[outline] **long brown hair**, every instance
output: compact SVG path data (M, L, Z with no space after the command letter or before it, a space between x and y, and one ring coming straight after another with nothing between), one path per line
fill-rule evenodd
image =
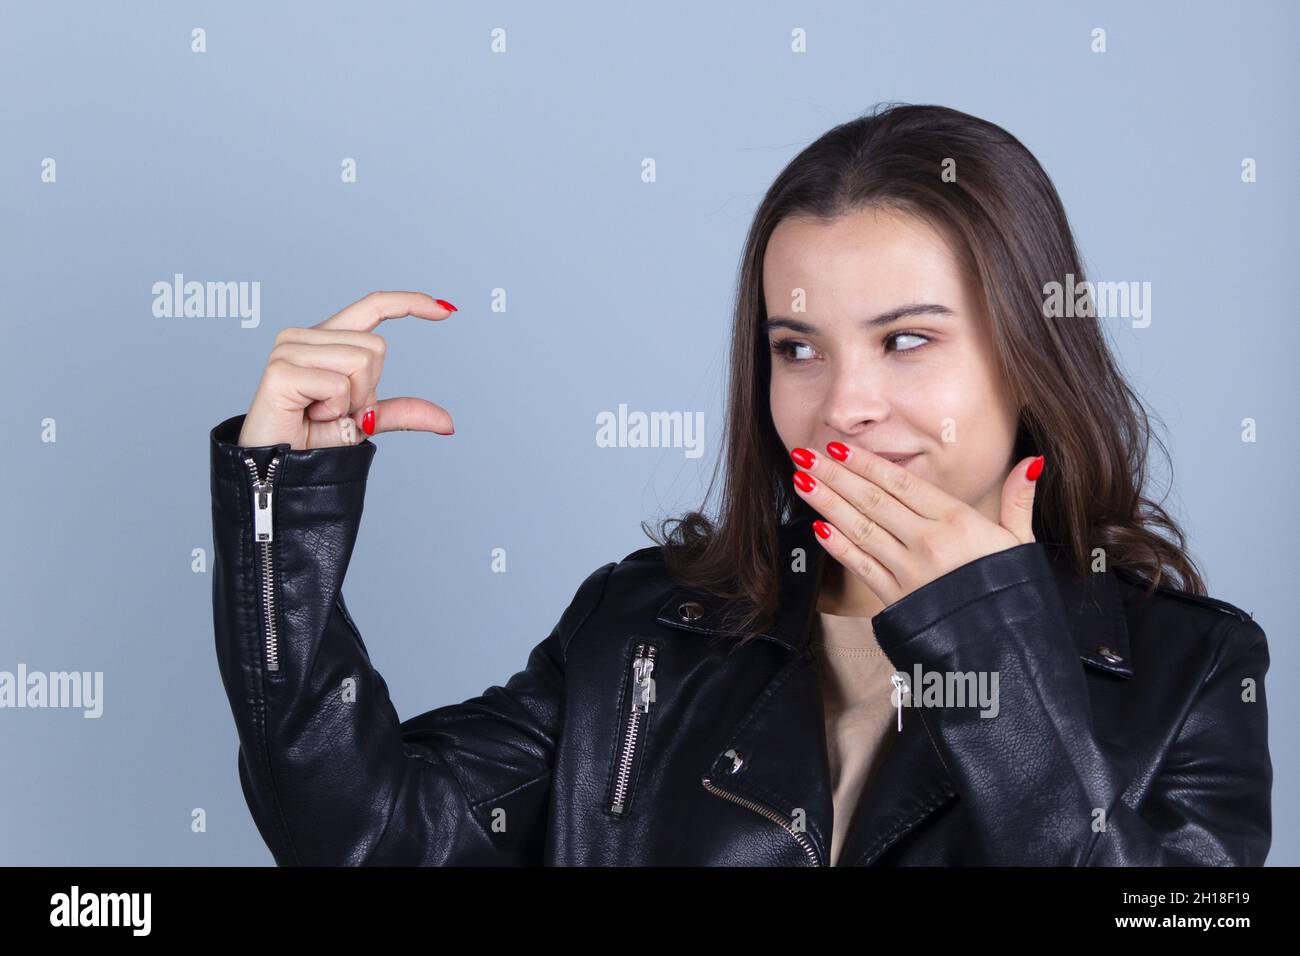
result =
M723 467L723 492L716 522L700 510L662 521L658 535L642 522L643 531L660 545L671 577L726 601L741 632L765 629L775 616L783 556L779 553L778 524L814 513L790 488L793 464L772 422L769 393L772 355L759 324L766 318L762 265L769 238L779 222L793 214L825 221L870 207L894 209L920 217L950 237L965 267L979 282L1002 374L1022 408L1013 459L1044 453L1048 465L1036 491L1033 527L1036 539L1062 551L1077 574L1089 574L1093 548L1103 548L1107 565L1118 564L1146 580L1148 593L1162 583L1203 596L1205 587L1176 522L1144 493L1151 441L1168 457L1143 406L1109 353L1097 317L1047 318L1043 305L1047 282L1083 284L1085 276L1065 210L1049 177L1026 147L1001 127L965 113L936 105L883 104L870 113L834 127L800 152L775 179L754 216L743 251L732 333L724 448L704 498L707 504Z

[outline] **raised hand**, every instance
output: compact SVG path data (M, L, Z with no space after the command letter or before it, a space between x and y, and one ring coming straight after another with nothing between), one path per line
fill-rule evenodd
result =
M1036 481L1042 467L1042 456L1024 459L1011 470L1003 485L1000 520L997 524L966 503L955 498L902 465L842 442L829 442L826 455L795 448L790 456L802 470L794 473L795 490L825 519L813 522L820 544L837 560L870 587L887 605L958 567L983 556L1033 541L1032 514Z
M401 397L378 400L377 391L388 343L373 331L383 320L411 316L440 321L456 310L454 305L418 292L373 292L311 328L289 327L279 333L237 441L242 448L288 443L296 450L355 444L363 436L386 431L411 430L453 435L454 427L450 414L440 406L421 398Z

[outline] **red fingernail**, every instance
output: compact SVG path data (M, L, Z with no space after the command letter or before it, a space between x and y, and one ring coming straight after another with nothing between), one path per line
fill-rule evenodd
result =
M452 312L458 311L454 305L442 299L436 299L435 302L442 307Z
M815 520L812 525L813 528L818 535L819 536L824 539L828 539L831 534L831 528L820 520Z
M1040 455L1035 460L1031 462L1026 471L1026 478L1031 481L1035 481L1040 475L1043 468L1044 456Z
M800 489L806 493L812 491L816 484L816 480L805 472L799 471L795 471L793 478L794 482Z
M375 428L375 412L372 408L364 414L362 421L362 426L367 435L373 435Z
M816 459L814 454L809 450L802 448L795 448L791 453L791 457L797 465L803 468L808 469L812 468L815 464Z
M837 460L842 462L847 461L851 450L845 445L837 441L833 441L828 443L826 447L829 454Z

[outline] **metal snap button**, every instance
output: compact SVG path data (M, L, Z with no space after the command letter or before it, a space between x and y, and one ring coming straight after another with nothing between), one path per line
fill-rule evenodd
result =
M680 604L678 610L679 616L682 620L687 622L695 620L704 615L704 609L702 605L697 602L691 601Z
M1123 659L1121 656L1116 654L1107 646L1102 645L1097 648L1098 653L1107 661L1113 663L1120 663Z
M737 773L743 766L745 759L744 755L734 749L728 749L721 757L729 764L726 767L727 772L733 774Z

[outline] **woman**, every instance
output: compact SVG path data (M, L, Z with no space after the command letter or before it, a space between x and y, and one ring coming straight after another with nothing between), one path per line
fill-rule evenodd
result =
M1271 776L1263 679L1269 663L1265 634L1247 613L1209 597L1173 520L1143 494L1149 433L1143 408L1114 365L1095 317L1049 318L1045 290L1084 274L1058 194L1032 155L1004 129L949 108L899 105L833 128L790 162L760 204L744 250L733 337L724 490L715 520L698 511L664 524L657 543L595 570L520 672L476 698L400 722L341 595L376 445L355 432L453 431L447 411L420 398L377 399L385 343L373 331L386 317L446 318L455 306L417 293L374 293L315 327L281 332L249 411L213 429L214 617L220 664L240 736L240 781L259 829L279 864L1044 864L1048 865L1263 864L1271 839Z

